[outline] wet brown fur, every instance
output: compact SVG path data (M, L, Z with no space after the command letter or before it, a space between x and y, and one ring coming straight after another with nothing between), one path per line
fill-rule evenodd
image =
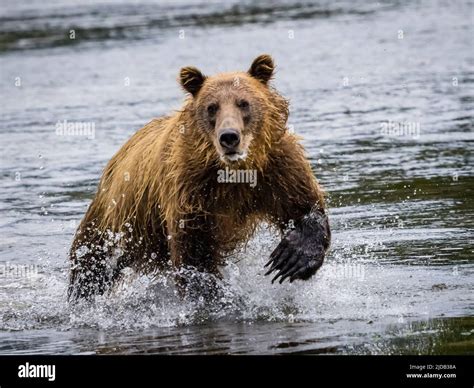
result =
M277 91L244 72L236 72L213 76L205 89L196 96L189 96L182 109L172 115L155 119L134 134L108 163L99 184L98 191L78 229L71 250L71 285L79 283L85 271L94 271L107 267L111 256L116 256L117 266L109 271L108 281L116 279L121 268L130 266L143 273L159 271L170 259L174 268L186 264L216 274L224 256L237 248L251 237L259 223L266 222L282 231L289 221L301 218L314 206L324 210L323 196L297 137L287 131L288 103ZM231 85L237 78L243 81L240 87L249 88L258 102L258 113L262 118L262 126L251 143L248 157L228 167L234 169L254 169L258 171L256 188L240 183L217 183L217 170L226 168L216 153L216 149L199 127L195 112L203 98ZM112 244L111 233L122 233L122 237ZM85 249L85 253L77 254L79 248Z

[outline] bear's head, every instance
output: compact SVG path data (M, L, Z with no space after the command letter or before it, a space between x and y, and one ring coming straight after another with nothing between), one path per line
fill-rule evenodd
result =
M212 76L205 76L196 67L186 67L180 70L179 80L182 86L191 96L187 109L192 116L199 137L211 147L215 156L223 164L262 162L274 142L280 138L286 129L286 122L288 118L288 102L273 88L269 86L269 82L273 75L275 67L272 58L268 55L261 55L255 59L247 72L236 72L219 74Z

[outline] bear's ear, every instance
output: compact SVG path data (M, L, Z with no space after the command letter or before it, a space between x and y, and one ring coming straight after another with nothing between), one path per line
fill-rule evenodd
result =
M190 93L194 96L198 93L202 86L206 78L197 68L193 67L185 67L181 69L179 76L179 81L185 90Z
M262 83L266 85L271 78L275 67L272 58L268 54L264 54L257 57L253 62L248 72L250 75L258 80Z

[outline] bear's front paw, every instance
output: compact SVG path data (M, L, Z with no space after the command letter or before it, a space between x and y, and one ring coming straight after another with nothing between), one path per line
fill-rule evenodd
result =
M271 255L269 261L264 267L271 265L270 269L265 274L265 276L270 274L274 271L278 271L275 277L272 279L272 283L280 277L279 283L281 284L285 279L289 278L290 283L297 279L307 280L320 268L323 262L325 254L325 245L322 241L322 236L317 234L309 235L296 228L286 235Z

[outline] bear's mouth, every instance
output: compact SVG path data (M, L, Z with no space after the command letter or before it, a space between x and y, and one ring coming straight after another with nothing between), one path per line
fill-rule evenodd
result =
M225 162L235 162L241 160L245 160L247 156L247 152L246 151L242 151L238 152L232 151L234 152L227 152L222 155L221 156L221 160L223 160Z

